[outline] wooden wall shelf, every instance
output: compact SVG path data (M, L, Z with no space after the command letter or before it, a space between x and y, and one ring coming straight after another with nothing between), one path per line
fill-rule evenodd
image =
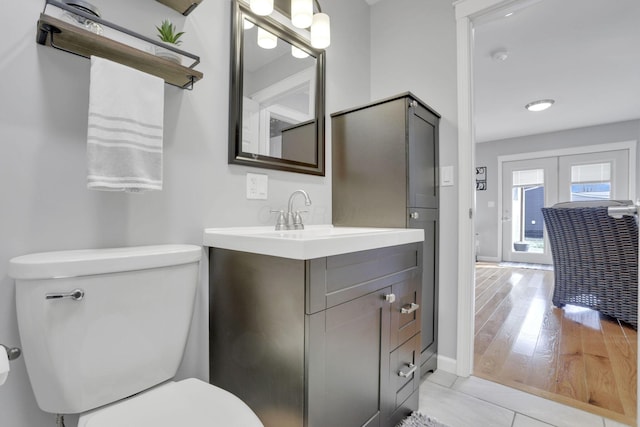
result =
M175 10L185 16L192 12L203 0L156 0L159 2Z
M199 57L177 50L184 56L194 61L191 66L187 67L123 43L92 32L80 27L42 13L38 22L37 43L88 58L93 55L114 61L162 78L168 83L179 87L191 89L194 83L203 78L203 73L192 68L199 63ZM126 35L137 38L151 44L151 46L159 44L127 30ZM106 23L96 19L96 22Z

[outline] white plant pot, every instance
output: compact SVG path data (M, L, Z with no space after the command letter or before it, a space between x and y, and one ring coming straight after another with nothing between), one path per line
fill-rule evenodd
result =
M181 64L181 58L179 54L160 46L154 46L154 55L168 60L178 64Z

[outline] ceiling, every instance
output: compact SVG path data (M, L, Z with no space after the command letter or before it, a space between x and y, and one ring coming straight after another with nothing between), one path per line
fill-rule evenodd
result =
M521 0L511 7L480 17L475 22L474 69L476 141L482 142L640 118L640 0ZM549 110L535 113L527 111L524 107L528 102L551 97L556 102ZM500 50L508 51L507 59L503 61L492 59L493 53ZM509 12L513 12L512 16L504 17Z

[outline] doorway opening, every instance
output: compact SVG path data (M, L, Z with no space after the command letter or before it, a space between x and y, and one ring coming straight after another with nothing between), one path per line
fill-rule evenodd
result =
M523 8L540 0L513 1L509 0L463 0L455 3L456 11L458 42L458 78L459 98L458 113L459 131L458 164L460 169L459 180L462 184L459 191L459 231L458 235L459 261L458 313L457 374L465 376L472 374L474 355L473 346L475 304L475 270L474 266L475 248L474 225L475 191L469 184L473 179L472 172L475 165L475 155L474 132L476 128L474 122L472 60L473 62L474 25L476 21L507 6ZM569 199L575 195L586 192L581 190L580 185L593 185L585 180L576 182L568 189ZM637 357L638 351L634 348L631 358ZM600 188L588 193L607 191ZM630 189L629 194L635 195L635 189ZM500 246L503 240L501 235L498 239ZM634 388L632 395L637 395ZM633 378L630 383L636 383Z

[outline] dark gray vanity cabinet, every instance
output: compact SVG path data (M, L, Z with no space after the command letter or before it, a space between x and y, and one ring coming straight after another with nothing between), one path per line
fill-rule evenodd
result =
M416 243L308 260L296 260L214 248L210 249L210 382L235 394L254 410L266 427L392 427L417 406L419 375L419 347L420 309L414 309L420 300L422 243Z
M438 145L439 115L411 93L405 93L363 106L332 114L332 223L337 226L394 227L423 228L425 233L423 257L421 348L422 373L436 369L437 357L437 324L438 278L437 265L438 249Z

